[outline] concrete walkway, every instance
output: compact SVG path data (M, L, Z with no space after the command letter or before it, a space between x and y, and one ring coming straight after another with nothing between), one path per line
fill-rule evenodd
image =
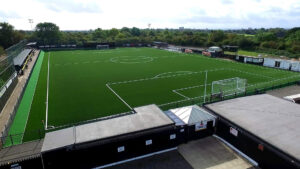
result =
M0 166L3 165L7 165L5 164L10 163L19 162L28 159L40 157L41 153L41 149L43 142L43 138L42 140L38 140L14 146L8 147L9 148L4 148L1 150L0 151Z
M17 103L19 98L26 83L29 78L30 74L31 71L34 66L37 59L38 58L39 50L36 50L35 54L36 55L32 56L32 61L28 63L28 68L24 71L24 75L18 77L18 83L15 88L7 102L5 106L0 114L0 138L2 135L2 133L5 129L5 125L9 122L7 121L12 120L14 119L10 119L11 113L13 112L14 108Z
M114 169L130 169L134 168L147 169L162 169L160 168L169 169L182 169L180 168L189 169L251 169L256 169L253 166L220 141L214 137L210 136L205 138L194 141L188 142L190 143L180 145L177 150L172 151L156 155L142 159L121 164L107 168Z
M269 91L267 91L267 95L268 94L272 95L276 97L283 98L283 97L297 94L300 94L300 85L292 85L294 86L290 86L286 87L273 90Z
M206 137L208 138L201 139L194 141L192 141L187 144L183 144L178 147L178 150L187 162L188 161L191 166L195 169L247 169L254 168L252 165L236 154L236 153L214 137Z

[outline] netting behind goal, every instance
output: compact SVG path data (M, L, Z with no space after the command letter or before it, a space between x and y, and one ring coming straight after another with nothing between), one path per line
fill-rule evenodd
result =
M109 49L109 45L98 45L97 44L96 49Z
M242 79L238 77L236 77L234 78L226 79L217 81L213 81L212 84L212 95L220 94L224 96L232 95L241 93L245 92L246 88L247 79Z

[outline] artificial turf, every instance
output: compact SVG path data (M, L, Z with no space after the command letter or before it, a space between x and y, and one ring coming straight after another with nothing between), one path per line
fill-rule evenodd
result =
M118 49L100 50L82 50L46 52L45 55L30 112L23 141L27 141L35 139L39 137L38 133L33 133L34 130L43 129L43 121L46 122L46 103L48 58L50 57L49 75L48 120L47 127L56 126L68 125L96 118L122 113L131 110L117 97L116 93L132 107L140 106L154 103L161 106L162 110L178 106L174 103L189 100L186 98L194 98L192 103L200 103L203 99L205 75L205 71L207 71L207 93L209 96L211 90L210 85L213 81L236 77L247 79L248 83L248 88L253 90L258 87L263 87L275 85L288 81L292 81L300 77L298 73L229 61L225 60L205 57L197 54L185 54L172 52L150 48L116 48ZM109 86L113 91L108 88Z
M12 136L6 139L5 146L9 146L9 145L22 143L23 135L20 133L24 133L26 125L30 110L31 110L31 104L34 96L37 83L37 82L39 78L40 68L41 70L44 54L44 52L41 52L36 63L27 85L19 106L17 110L16 115L12 124L9 131L9 135L11 135Z

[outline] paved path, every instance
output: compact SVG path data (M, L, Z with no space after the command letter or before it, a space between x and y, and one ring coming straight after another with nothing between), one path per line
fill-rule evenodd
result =
M15 88L7 102L5 106L0 114L0 137L2 136L2 132L5 130L5 126L10 119L10 115L12 112L14 108L14 107L18 101L18 99L20 96L22 92L24 86L29 78L30 72L33 67L35 62L36 62L39 52L39 50L37 50L32 58L32 61L28 63L28 68L24 71L24 75L19 77L18 78L18 82Z
M191 166L195 169L247 169L254 168L253 166L236 154L236 153L214 137L205 137L207 138L196 140L197 141L192 141L187 144L183 144L178 147L178 150L187 162L188 161Z
M286 96L294 95L296 94L300 94L300 85L292 85L294 86L290 86L286 87L273 90L267 91L267 95L268 94L281 98L282 98Z
M232 150L220 141L214 137L210 136L205 138L194 141L189 142L186 144L181 144L177 150L172 151L165 153L160 154L145 158L110 167L108 169L130 169L134 168L147 169L183 169L181 168L188 169L256 169L254 167L238 155Z
M40 157L41 153L41 149L43 142L43 138L42 140L38 140L21 144L14 146L13 146L0 150L0 167L1 165L5 165L8 163L12 163L34 158Z

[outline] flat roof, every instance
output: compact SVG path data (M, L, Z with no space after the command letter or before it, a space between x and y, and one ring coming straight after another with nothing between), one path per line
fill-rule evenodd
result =
M24 49L21 53L17 54L19 55L13 59L14 65L21 66L22 66L25 60L28 55L32 50L33 49Z
M300 158L300 122L300 105L295 104L291 102L266 94L261 94L263 95L258 95L239 98L234 99L215 103L207 105L205 106L221 116L227 119L251 133L263 140L276 147L287 154L299 160Z
M87 124L55 131L47 133L46 134L42 151L47 151L58 148L64 147L69 145L76 144L98 140L117 136L134 132L170 125L175 123L165 115L155 104L134 108L134 110L136 113L128 115L110 119Z

